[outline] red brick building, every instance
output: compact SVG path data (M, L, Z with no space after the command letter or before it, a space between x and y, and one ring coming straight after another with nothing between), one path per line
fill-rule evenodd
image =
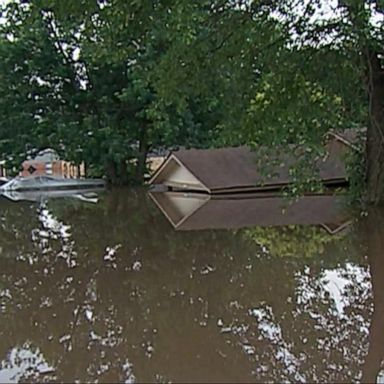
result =
M22 163L22 170L19 174L23 177L35 176L50 175L59 177L70 178L78 178L85 177L85 167L83 163L78 166L71 163L67 161L61 160L56 152L52 149L46 149L41 151L37 154L35 158L27 160Z

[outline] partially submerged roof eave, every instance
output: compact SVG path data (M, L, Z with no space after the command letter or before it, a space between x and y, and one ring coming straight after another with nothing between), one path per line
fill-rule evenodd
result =
M150 185L154 183L156 179L163 170L165 166L169 163L170 159L173 155L171 152L164 160L163 162L151 177L148 182Z
M176 155L174 155L174 158L177 163L181 166L188 170L197 180L200 183L204 190L208 192L209 193L211 193L211 191L192 171L179 159L178 159Z
M359 151L359 149L357 145L353 142L349 140L341 134L338 133L333 130L331 130L327 132L327 135L331 135L332 136L337 140L349 147L356 151Z
M246 154L242 151L238 152L238 148L227 148L217 156L218 150L213 149L213 155L209 157L209 153L202 152L204 156L200 158L199 153L195 151L187 152L172 152L154 174L149 181L150 184L163 184L169 187L184 190L199 190L204 191L210 194L253 191L260 191L277 190L292 184L292 180L283 174L278 180L258 181L259 176L248 167L242 174L242 169L239 169L239 162L234 162L238 165L227 170L228 163L234 156L242 159L250 156L248 147ZM321 166L321 163L319 171L323 177L319 177L319 181L325 186L344 184L348 182L347 174L342 169L334 169L329 162ZM343 146L350 148L357 149L349 138L350 134L345 136L329 130L328 135ZM170 177L173 169L184 171L185 176L174 178ZM340 168L339 158L329 160L336 161L336 165ZM216 170L222 177L216 178ZM237 177L240 171L243 177ZM188 178L188 173L194 180ZM336 147L336 151L340 147Z
M263 185L234 186L223 188L215 188L211 189L211 194L227 194L243 192L276 192L280 191L285 187L289 187L293 182L283 182L279 183L269 184L267 183ZM335 186L345 186L349 181L345 178L332 178L319 180L323 185L325 187L330 186L328 187Z
M173 160L179 165L179 166L184 168L193 175L196 179L201 185L202 189L211 194L211 190L190 170L181 160L177 158L177 154L173 153L171 153L167 159L166 159L153 176L149 181L149 184L155 184L156 180L161 174L165 169L172 159Z

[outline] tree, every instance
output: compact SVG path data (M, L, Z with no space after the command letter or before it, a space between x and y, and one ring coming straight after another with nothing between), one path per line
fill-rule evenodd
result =
M211 129L217 120L216 113L208 117L205 101L198 98L189 98L183 110L159 98L152 82L151 73L167 46L166 36L161 32L162 19L167 10L161 2L145 5L133 2L117 1L112 5L100 2L67 2L64 7L62 1L25 1L21 3L14 1L3 8L4 23L2 27L2 60L10 65L4 67L2 88L4 97L0 101L9 119L2 118L2 130L4 141L3 154L8 154L18 165L29 150L35 150L42 146L53 146L61 150L63 156L78 163L85 160L92 175L106 174L112 184L124 184L133 180L141 181L144 175L147 155L151 149L184 145L208 146L211 136ZM18 76L11 75L15 68L20 72L18 63L22 63L23 72ZM15 135L15 123L21 134ZM34 52L33 56L27 55L27 49Z
M331 1L302 1L269 1L208 1L191 4L180 2L174 15L182 14L173 20L171 30L178 35L158 69L158 86L165 98L189 94L191 88L198 94L203 93L209 98L219 97L219 102L225 104L228 114L224 120L228 142L235 144L241 143L273 146L292 144L305 145L314 157L319 155L322 139L329 129L367 127L367 144L364 158L367 163L365 176L368 201L375 203L383 200L383 124L383 24L374 21L383 17L383 9L379 2L347 0L338 2L332 14L322 18L321 11L327 7L331 7ZM178 20L188 19L187 27L181 28ZM214 85L215 81L221 85L217 93ZM194 76L188 77L193 70Z
M1 116L0 122L1 136L1 153L7 156L11 163L18 164L31 149L52 145L59 147L60 141L60 133L58 129L53 129L52 121L60 116L60 121L65 120L68 112L66 105L75 94L72 89L75 85L74 75L57 54L54 44L46 33L43 20L31 19L27 29L23 22L29 11L24 7L10 3L8 17L12 13L12 18L1 26L0 55L3 64L1 72L0 102ZM67 89L66 95L62 90Z
M14 0L4 7L2 29L3 61L15 64L4 68L3 100L7 100L13 89L18 91L18 102L4 102L2 110L26 111L17 115L24 147L33 147L27 127L29 118L40 120L39 103L44 105L43 122L33 123L34 138L60 144L64 153L77 161L86 160L96 174L106 172L114 183L143 178L147 153L153 148L187 146L246 145L293 148L300 146L307 149L298 159L299 175L315 158L323 155L322 142L328 129L367 128L367 146L364 154L367 197L370 202L377 203L383 199L384 190L383 161L383 86L382 51L383 43L382 6L379 1L340 0L336 5L326 0L288 0L283 1L207 0L192 2L175 0L137 1L70 1L46 0L18 2ZM8 76L18 63L27 63L34 72L25 67L23 78ZM36 89L46 89L44 101L27 100ZM53 81L35 84L32 79L44 79L48 68ZM34 48L34 56L23 60L26 55L21 46ZM15 124L4 118L4 132ZM14 157L17 146L7 145L8 152ZM323 9L328 9L326 16L322 15Z

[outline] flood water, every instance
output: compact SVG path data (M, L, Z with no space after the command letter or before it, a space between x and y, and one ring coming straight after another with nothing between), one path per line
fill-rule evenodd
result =
M384 214L377 210L333 235L318 225L233 228L176 231L145 191L122 189L104 193L97 204L75 199L53 199L46 202L10 201L4 198L0 199L0 382L38 381L101 382L349 382L384 380L381 364L384 354Z

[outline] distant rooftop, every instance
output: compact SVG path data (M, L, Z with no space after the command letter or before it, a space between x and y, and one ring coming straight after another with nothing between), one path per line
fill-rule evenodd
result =
M60 160L60 158L58 154L55 150L51 148L46 148L48 149L44 149L38 152L36 156L30 160L46 163L49 163Z

